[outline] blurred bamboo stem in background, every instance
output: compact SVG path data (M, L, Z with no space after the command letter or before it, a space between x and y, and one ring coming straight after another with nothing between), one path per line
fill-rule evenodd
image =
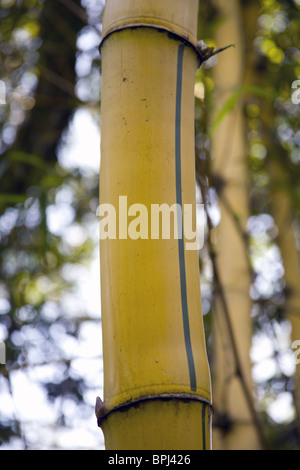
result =
M217 183L221 216L220 224L214 231L214 237L217 248L215 260L219 283L222 287L223 298L218 290L215 297L214 324L214 369L213 382L215 415L213 430L213 448L228 450L249 449L259 449L262 445L262 438L254 403L250 355L252 332L250 288L251 282L248 256L242 234L246 232L246 226L249 215L247 170L246 163L247 146L243 113L243 103L240 98L232 112L228 113L212 135L212 175ZM239 2L235 0L228 2L215 0L214 4L223 20L216 30L215 41L218 45L227 42L237 43L237 47L225 55L218 55L218 61L213 70L215 83L214 102L216 115L236 89L243 85L245 64L243 31L240 16ZM237 220L240 229L237 229Z

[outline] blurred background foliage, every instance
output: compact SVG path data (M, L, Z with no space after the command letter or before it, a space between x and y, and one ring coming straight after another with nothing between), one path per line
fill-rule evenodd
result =
M195 87L196 105L196 164L199 187L206 188L207 193L206 208L211 225L208 231L213 232L220 222L220 201L235 221L236 229L244 241L251 273L250 297L252 301L251 318L253 329L251 356L253 378L257 403L257 412L268 448L277 449L300 449L299 408L297 414L295 394L296 387L295 378L296 365L292 355L292 326L294 322L294 334L299 335L300 292L299 261L299 218L300 210L299 191L300 161L299 122L300 110L299 105L292 101L292 84L300 75L300 2L296 0L239 0L240 27L244 42L234 46L243 50L243 85L232 91L221 110L215 116L216 99L217 95L213 73L218 57L213 58L198 70ZM227 115L236 112L237 104L242 104L245 128L249 205L249 217L246 229L242 225L225 198L224 189L228 182L213 171L212 162L214 157L211 144L214 134ZM200 253L202 299L209 355L213 374L213 327L214 299L222 287L216 283L212 260L214 253L214 237L207 236L207 245ZM214 38L216 30L226 20L219 12L214 1L200 2L199 29L205 42L210 46L221 47L231 42L229 38L224 38L224 44L215 44ZM224 151L224 159L231 150L230 132L228 128L228 146ZM223 53L230 54L230 49Z
M101 18L104 2L99 0L0 0L0 79L5 85L5 102L0 105L0 337L6 346L6 365L0 365L0 449L88 449L103 448L103 439L94 417L94 403L102 388L101 333L97 218L100 153L100 121L101 59L98 48L101 38ZM250 184L250 215L246 234L242 233L250 257L253 280L250 293L253 301L252 318L254 328L252 352L253 375L264 432L271 448L300 448L293 394L295 365L292 360L290 323L285 315L290 292L285 279L285 272L279 244L279 230L274 219L273 192L278 186L289 195L297 250L300 245L300 153L299 106L291 103L292 82L300 76L300 0L253 0L259 6L254 40L245 52L251 56L249 70L252 77L246 88L236 89L212 125L211 118L214 107L214 82L212 70L219 56L213 57L198 70L195 85L196 119L196 167L208 189L209 213L214 227L219 223L218 203L223 182L211 170L211 136L226 114L232 112L238 100L243 99L248 143L247 162ZM211 327L215 286L208 236L206 245L200 252L202 302L209 354L213 343ZM199 34L207 44L219 47L227 44L214 44L214 33L221 20L211 0L200 1ZM269 163L274 157L282 169L280 181L272 176ZM272 123L265 126L265 109L271 109ZM240 0L241 12L247 9L252 0Z
M0 78L5 84L5 104L0 105L0 264L1 268L0 293L0 338L6 345L6 366L1 365L0 388L0 446L12 448L99 448L102 444L101 432L97 429L93 411L96 394L101 393L101 351L100 302L97 247L98 237L96 210L98 206L98 179L100 159L99 106L101 81L99 48L103 2L88 0L79 1L67 0L0 0ZM89 286L95 291L89 294Z

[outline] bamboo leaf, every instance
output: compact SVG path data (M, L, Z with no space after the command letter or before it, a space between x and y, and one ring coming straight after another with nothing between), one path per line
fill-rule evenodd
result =
M215 120L212 124L209 131L209 134L212 135L227 114L233 109L239 98L241 94L243 88L239 88L229 97L220 111Z
M227 100L217 116L215 120L212 124L210 128L209 134L212 135L217 128L228 113L233 110L234 107L240 97L244 93L248 93L260 96L271 100L276 97L275 93L271 90L264 87L253 85L245 85L240 87L234 91L232 95Z
M15 194L3 193L1 194L0 192L0 203L6 203L11 204L24 203L27 198L27 196L23 194L24 195Z
M19 151L13 151L9 152L9 160L11 161L15 161L25 163L38 168L45 170L47 169L47 165L42 159L42 158L34 154L30 154L25 152Z
M246 93L248 93L271 99L274 99L276 96L276 94L271 90L261 86L251 85L244 85L242 88L242 90Z

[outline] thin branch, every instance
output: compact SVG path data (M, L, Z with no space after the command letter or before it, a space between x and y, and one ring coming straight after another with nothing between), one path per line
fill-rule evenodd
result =
M67 8L76 16L83 21L83 23L89 24L88 23L88 17L84 9L77 4L72 0L59 0L60 3Z
M6 377L8 385L9 393L11 397L11 399L14 405L13 408L13 416L14 425L16 429L16 433L21 439L24 445L24 450L28 449L26 438L22 428L22 420L17 417L17 415L14 396L12 383L11 382L11 378L9 373L7 373Z
M43 78L53 85L54 85L61 90L73 97L76 97L74 89L74 84L70 81L53 71L46 67L41 67L41 73L43 76Z
M214 276L225 319L227 326L235 363L235 372L240 381L247 403L250 412L260 441L263 449L267 449L267 443L264 435L262 431L262 426L254 405L252 394L249 389L247 383L241 362L239 356L238 350L232 325L228 306L224 290L222 285L216 260L216 255L212 247L211 234L213 225L212 224L207 206L207 193L200 179L198 180L200 187L207 218L208 230L208 241L209 251L213 269Z

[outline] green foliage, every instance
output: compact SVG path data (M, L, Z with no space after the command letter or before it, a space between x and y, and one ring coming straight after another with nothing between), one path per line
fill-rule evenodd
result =
M100 92L100 57L98 51L102 3L90 0L1 0L0 5L0 78L6 86L6 104L0 106L0 340L5 340L7 364L0 367L0 448L67 448L64 439L69 430L80 429L82 437L86 417L91 420L88 448L99 446L100 434L93 419L94 400L99 391L101 375L100 312L90 311L87 305L79 302L77 295L78 283L91 278L90 262L95 256L95 215L98 204L98 173L87 167L84 152L81 166L69 166L64 163L61 150L68 145L67 134L78 110L86 109L98 123ZM218 203L225 181L212 174L210 139L227 114L233 112L238 101L243 100L247 125L248 147L247 159L249 174L251 216L247 235L241 231L251 258L253 279L252 287L254 338L267 337L272 345L271 364L273 368L264 379L256 384L264 427L270 445L274 448L300 448L292 414L284 422L276 423L271 412L271 406L284 392L290 395L293 387L292 374L283 367L287 352L278 341L275 332L284 331L287 294L277 238L277 229L272 216L271 191L275 185L285 190L292 199L296 232L299 238L300 190L300 166L299 108L291 103L291 82L300 77L300 52L299 39L300 5L298 0L241 0L241 13L254 2L259 3L260 9L253 46L255 75L261 80L243 86L233 92L212 123L211 116L214 109L214 82L210 72L218 55L206 62L197 72L196 115L196 171L200 186L205 189L211 214L218 214ZM207 245L200 254L202 300L209 357L212 365L212 307L216 287L213 276L210 251ZM216 48L224 45L214 43L214 32L225 18L218 16L214 1L201 2L198 21L199 39ZM88 357L93 364L92 373L88 373L81 344L92 343L92 332L97 334L95 343L99 342L96 357ZM43 394L52 416L39 414L29 399L34 393ZM269 176L268 163L273 157L280 163L287 177L275 181ZM271 105L274 124L271 130L271 147L263 130L264 112ZM62 210L61 223L55 223ZM233 215L237 227L240 221ZM83 446L81 437L77 447ZM216 217L211 220L217 225Z
M211 136L220 124L227 114L233 110L239 99L244 99L244 95L248 94L252 95L256 95L260 97L266 98L270 100L274 100L276 96L274 91L261 86L249 85L245 85L240 87L235 91L232 94L228 99L213 122L212 122L211 126L209 130L209 133Z
M241 1L240 19L247 40L250 29L248 11L254 4L259 6L254 41L245 48L245 68L246 84L233 91L217 115L214 114L215 96L214 84L211 72L215 61L206 63L197 74L197 83L201 83L201 95L196 93L196 167L199 185L206 194L209 213L214 215L211 222L213 226L218 224L218 201L222 199L222 189L226 183L217 175L212 174L211 165L212 156L210 141L215 131L229 113L234 113L237 103L243 103L244 108L248 148L245 156L248 166L250 215L246 234L239 228L251 261L252 283L250 294L253 302L252 316L254 332L253 343L266 340L271 350L268 359L258 358L254 361L253 372L263 428L270 447L276 449L300 449L300 441L293 401L293 367L286 357L291 357L289 323L286 317L286 312L289 289L285 284L284 271L278 241L278 231L274 219L272 200L273 191L279 189L287 194L292 202L296 241L299 247L300 182L300 149L299 128L300 108L291 102L292 82L300 77L300 45L299 41L300 5L298 1L259 0ZM209 44L214 44L214 32L224 18L220 17L213 1L202 3L200 13L199 36ZM212 275L212 253L203 249L201 256L202 295L208 305L213 306L214 291L220 289ZM212 306L204 315L209 352L213 373L212 331L213 311ZM282 396L289 404L286 409L286 416L274 417L274 404L279 404ZM270 163L274 161L281 166L281 174L275 179L270 173ZM266 363L265 378L256 379L256 371ZM240 223L232 212L237 228ZM208 291L206 283L211 283L212 288ZM207 181L210 188L207 192Z
M78 110L86 106L93 117L93 108L98 109L100 92L91 96L91 83L97 86L100 64L98 47L100 40L99 28L102 5L84 1L86 8L82 7L80 1L41 0L13 1L2 0L0 12L0 78L6 85L6 104L0 106L0 271L0 338L6 345L6 366L0 365L0 445L21 448L50 448L61 447L59 435L75 427L69 408L76 405L76 419L93 416L94 397L100 392L93 387L101 386L100 364L101 336L96 347L99 357L94 368L99 378L90 383L83 370L75 364L81 356L79 339L89 324L100 330L100 313L78 302L77 292L83 282L95 253L97 237L96 211L98 204L98 171L84 169L84 160L79 167L65 165L62 156L69 127ZM28 381L32 384L33 393L46 393L51 416L47 417L35 410L30 391L24 393L24 406L20 397L20 385L15 384L21 378L24 387ZM88 50L81 50L79 42L85 33L93 37ZM93 441L101 445L101 436L95 424ZM42 421L48 424L48 432L39 432ZM4 409L1 402L11 404Z

